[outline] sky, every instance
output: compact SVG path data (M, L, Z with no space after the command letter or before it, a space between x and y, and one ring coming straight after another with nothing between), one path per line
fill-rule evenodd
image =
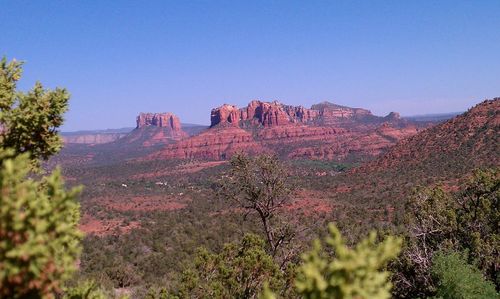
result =
M128 127L135 126L135 117L140 112L174 112L185 123L209 124L211 109L226 103L244 106L252 99L277 100L287 104L307 106L326 100L339 104L370 109L375 115L384 115L394 110L407 115L463 111L485 99L500 96L500 0L464 1L291 1L96 1L14 1L0 0L0 55L25 61L24 72L19 88L27 91L38 80L49 88L66 87L72 95L63 131Z

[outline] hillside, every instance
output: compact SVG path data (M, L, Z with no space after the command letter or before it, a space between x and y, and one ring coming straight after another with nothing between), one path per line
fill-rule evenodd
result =
M414 136L400 142L379 158L357 170L362 172L387 171L393 171L411 168L430 169L435 174L456 168L467 169L485 166L495 166L500 164L500 98L482 102L463 114L441 124L425 130Z
M345 210L340 214L350 218L355 217L361 222L365 221L367 212L385 215L380 217L388 220L401 218L407 198L416 187L423 186L443 185L446 189L453 190L459 189L476 168L484 168L499 167L500 163L500 98L482 102L465 113L443 123L424 130L413 136L402 140L375 159L349 171L334 177L306 178L312 188L330 192L332 200L338 204L345 204L353 207L352 211ZM360 216L347 216L350 212Z

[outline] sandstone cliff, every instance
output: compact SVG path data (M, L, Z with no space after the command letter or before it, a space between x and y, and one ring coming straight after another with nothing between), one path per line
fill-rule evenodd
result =
M179 118L175 115L171 113L140 113L137 117L137 128L148 126L152 126L169 128L175 131L181 131L181 124Z
M330 125L345 124L355 122L366 122L401 121L399 114L393 112L384 118L375 116L368 110L360 108L352 108L338 105L326 102L314 105L310 108L306 108L302 106L285 105L276 101L272 102L265 102L254 100L249 103L247 107L239 108L234 105L225 104L212 110L211 115L211 127L219 126L260 127L266 127L285 126L296 123L307 124Z

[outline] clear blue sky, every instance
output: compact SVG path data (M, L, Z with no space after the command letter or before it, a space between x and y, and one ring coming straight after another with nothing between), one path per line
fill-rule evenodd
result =
M172 111L184 122L208 124L211 109L225 102L242 106L252 99L273 100L308 106L316 102L329 100L340 104L367 108L380 115L394 110L406 115L443 112L462 111L483 99L500 95L500 1L237 1L14 1L0 0L0 54L26 61L24 78L19 87L26 89L38 80L50 87L61 86L70 89L72 99L64 131L135 126L135 117L138 112Z

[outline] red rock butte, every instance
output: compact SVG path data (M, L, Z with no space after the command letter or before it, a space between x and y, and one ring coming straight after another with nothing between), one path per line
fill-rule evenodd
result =
M137 128L140 128L146 126L166 127L171 129L175 131L181 130L181 125L180 121L178 117L172 113L166 112L168 113L140 113L137 117Z
M168 113L141 113L137 116L136 121L137 124L136 129L131 132L128 137L124 139L126 142L133 143L141 142L143 146L148 146L160 144L167 144L186 137L189 135L182 130L180 119L172 113L166 112Z
M314 105L309 109L302 106L285 105L276 101L270 102L264 102L257 100L249 102L248 107L240 108L234 105L225 104L211 111L211 127L220 126L238 126L242 127L255 126L271 127L280 126L284 126L295 123L308 124L321 124L325 125L334 124L351 120L374 120L383 118L375 116L368 110L360 108L352 108L338 105L326 102ZM384 119L389 119L394 120L399 119L399 114L392 112Z

